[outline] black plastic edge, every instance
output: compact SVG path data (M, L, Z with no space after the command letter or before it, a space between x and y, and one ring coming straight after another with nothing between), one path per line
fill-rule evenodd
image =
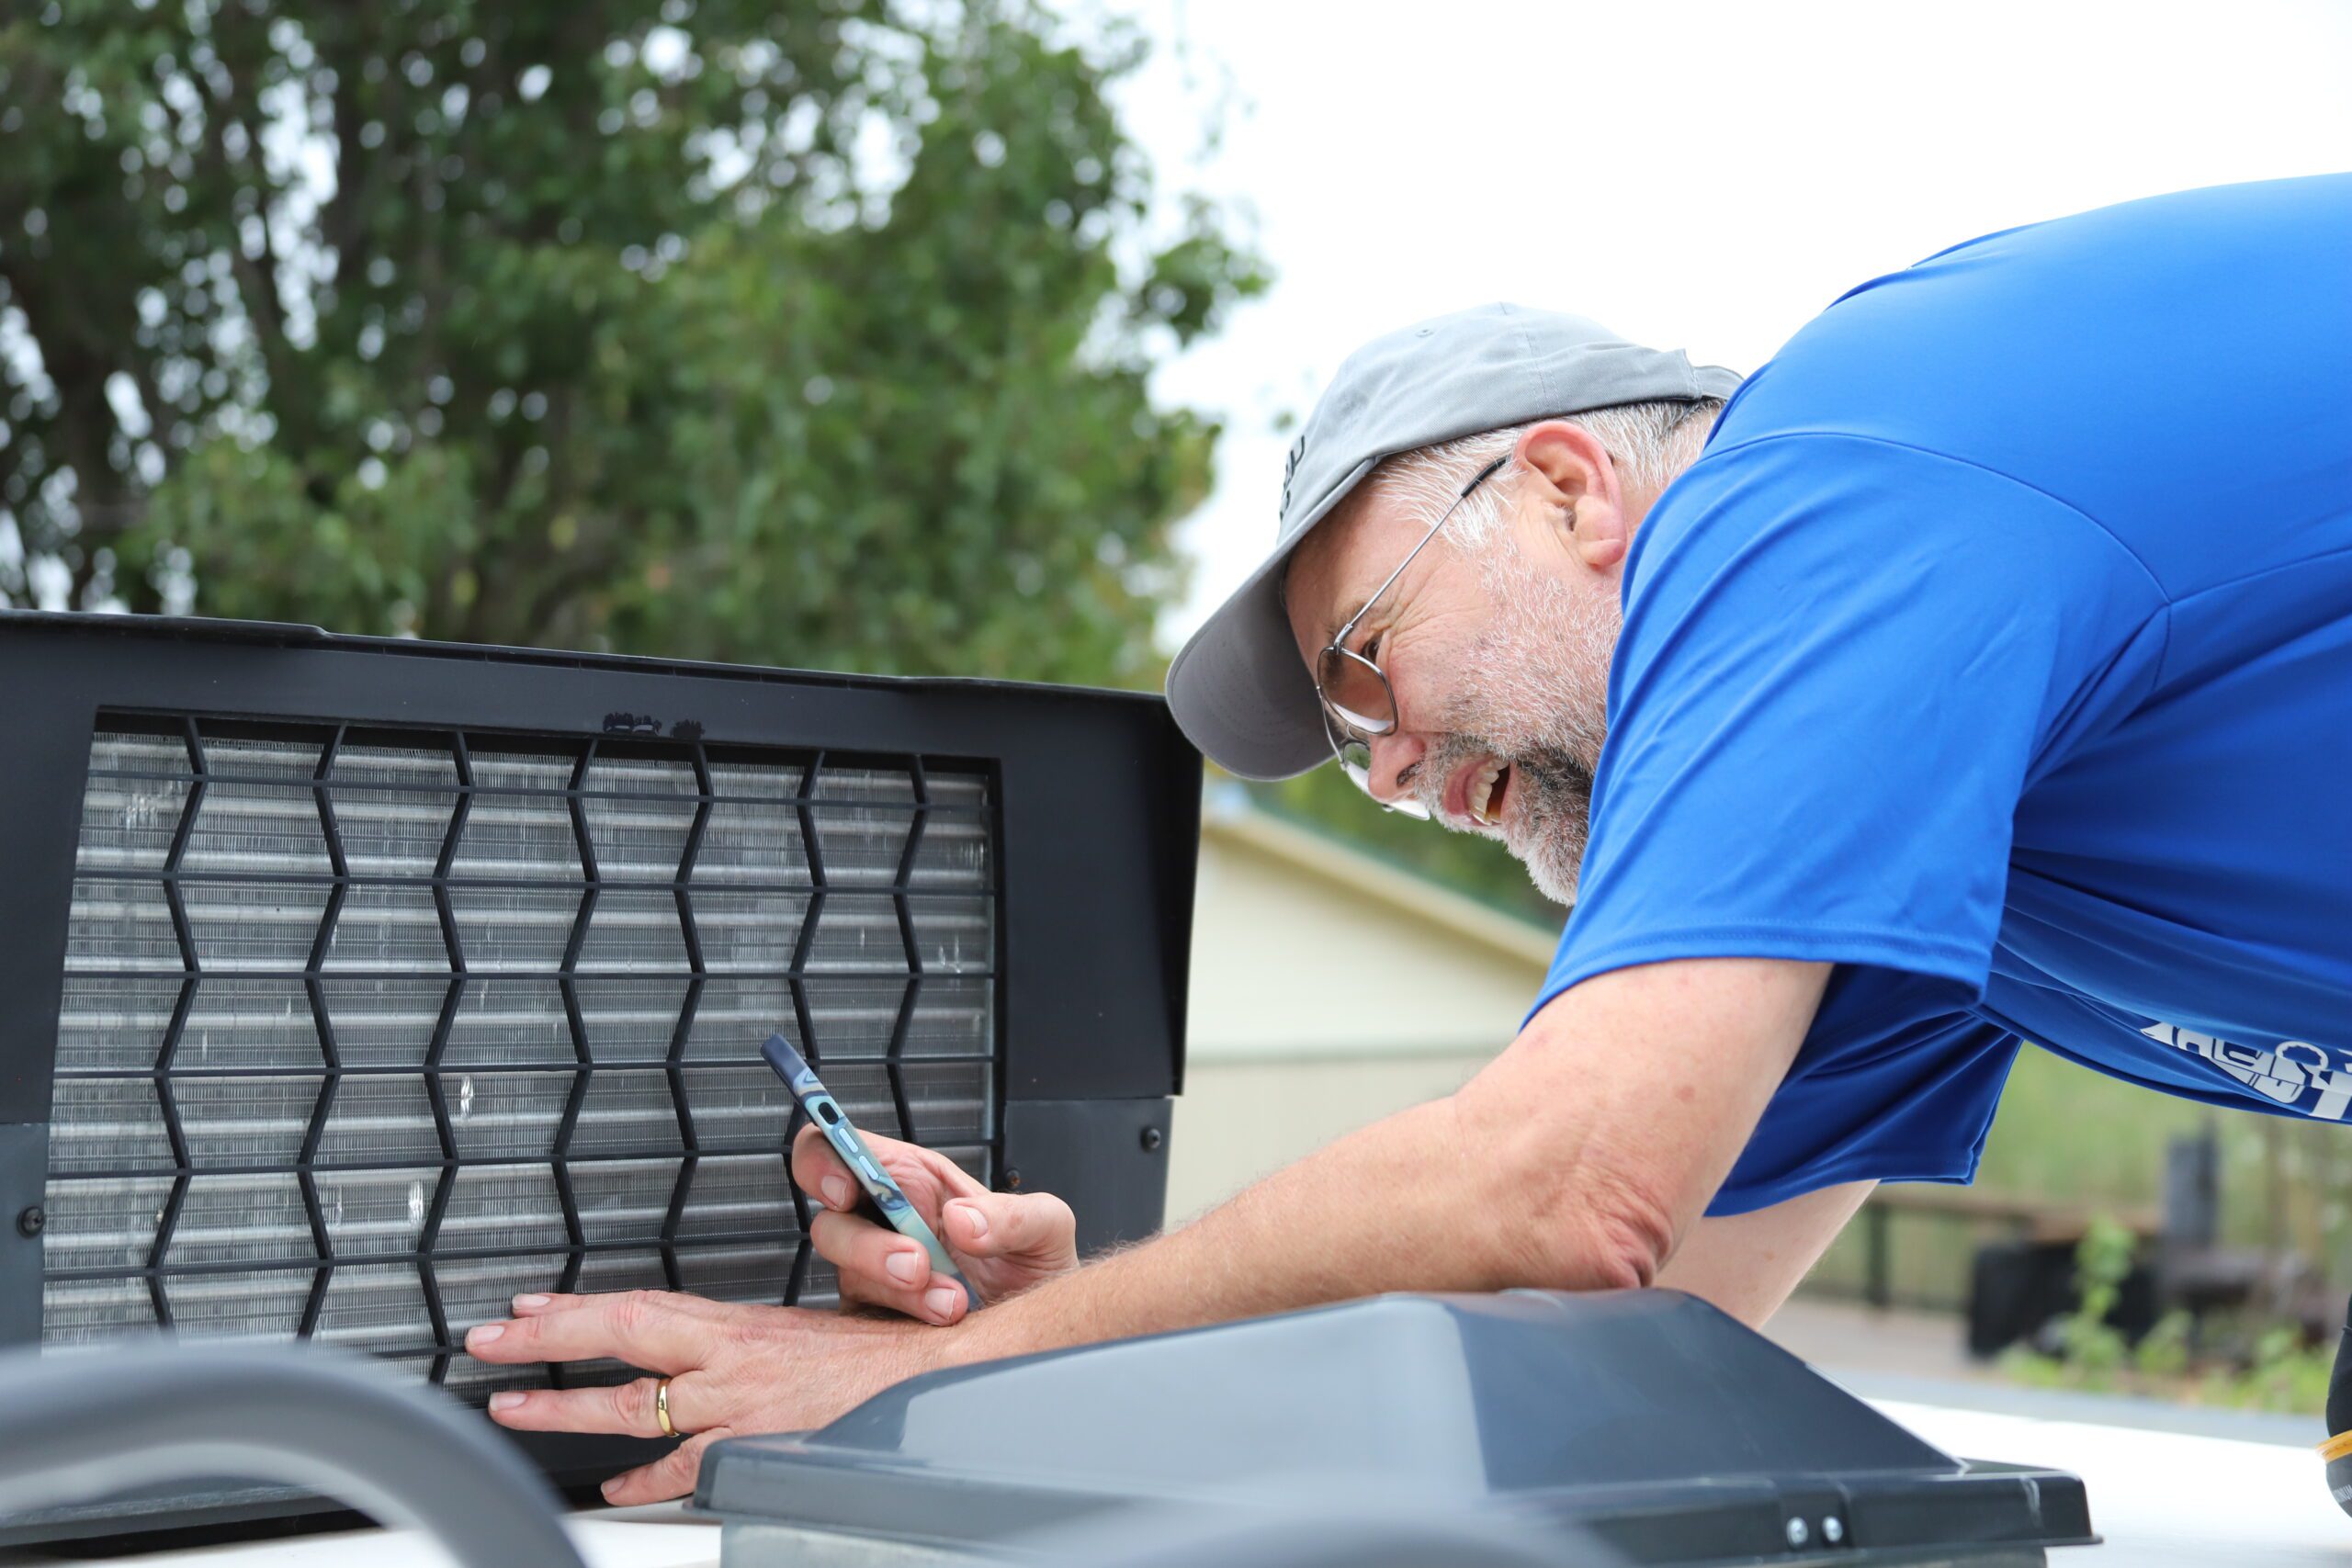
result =
M45 1122L0 1124L0 1345L38 1341L42 1318L44 1211L49 1127Z
M1118 688L1046 684L986 677L886 675L597 652L335 633L312 625L187 616L0 609L0 628L13 623L31 623L60 630L278 647L322 647L415 658L493 659L503 662L544 664L576 668L681 672L738 680L776 680L876 689L933 688L1064 692L1086 697L1120 699L1166 707L1159 694Z
M1080 1250L1082 1256L1150 1236L1163 1225L1172 1100L1157 1098L1127 1100L1010 1100L1004 1105L1001 1125L1004 1153L998 1185L1011 1187L1017 1177L1018 1190L1052 1192L1067 1200L1078 1216Z

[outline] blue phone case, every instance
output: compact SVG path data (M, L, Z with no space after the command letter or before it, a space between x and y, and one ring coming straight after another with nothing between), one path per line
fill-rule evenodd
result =
M967 1293L969 1309L976 1310L984 1304L981 1296L954 1263L943 1244L868 1148L848 1117L805 1059L781 1033L772 1034L762 1048L762 1055L787 1087L860 1184L886 1224L925 1247L933 1274L958 1282Z

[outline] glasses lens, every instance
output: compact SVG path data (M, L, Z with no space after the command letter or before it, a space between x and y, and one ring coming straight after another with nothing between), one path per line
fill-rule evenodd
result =
M1322 695L1346 732L1371 738L1394 731L1397 717L1388 684L1381 671L1370 661L1344 649L1326 649L1319 662L1318 678Z

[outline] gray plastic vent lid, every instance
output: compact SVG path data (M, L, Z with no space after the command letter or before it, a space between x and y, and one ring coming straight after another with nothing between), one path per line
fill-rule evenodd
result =
M739 1522L978 1550L1124 1504L1223 1505L1241 1511L1321 1496L1426 1504L1433 1509L1495 1508L1583 1529L1637 1563L1909 1560L1925 1548L1953 1562L2039 1562L2041 1547L2093 1540L2081 1482L2062 1472L1965 1462L1935 1449L1707 1303L1676 1292L1381 1297L1341 1306L984 1364L910 1379L816 1432L727 1440L705 1460L697 1503Z

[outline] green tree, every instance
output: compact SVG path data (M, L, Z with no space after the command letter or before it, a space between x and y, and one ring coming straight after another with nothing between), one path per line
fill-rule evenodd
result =
M1149 396L1148 372L1261 282L1255 261L1201 205L1170 225L1104 94L1142 55L1131 32L1080 40L1024 0L419 0L365 7L334 0L54 0L0 23L0 497L1 594L164 608L468 640L584 646L888 671L1140 682L1157 673L1148 627L1176 583L1168 530L1207 488L1215 423Z

